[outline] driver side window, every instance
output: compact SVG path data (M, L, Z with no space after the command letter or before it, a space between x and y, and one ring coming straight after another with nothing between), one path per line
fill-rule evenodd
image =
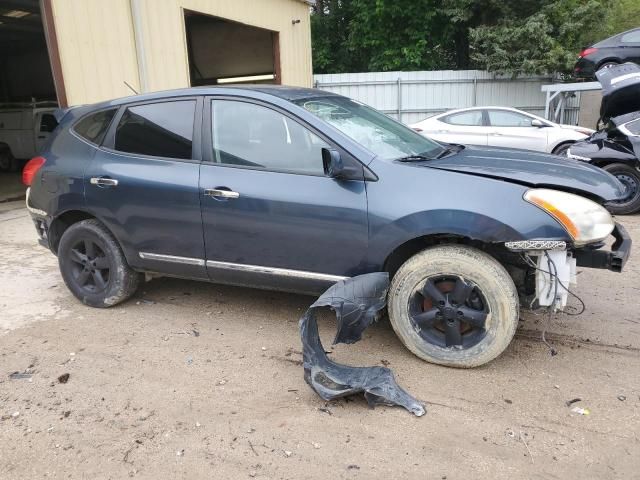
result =
M318 175L324 175L321 148L330 146L312 132L287 116L264 106L246 102L229 100L212 100L212 123L213 159L215 163L281 171Z

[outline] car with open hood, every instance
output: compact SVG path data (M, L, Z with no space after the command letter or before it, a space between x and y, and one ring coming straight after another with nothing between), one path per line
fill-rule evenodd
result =
M590 163L606 170L617 177L626 188L627 194L623 200L609 202L608 207L612 213L621 215L632 214L640 211L640 67L632 62L598 71L596 75L602 86L602 98L599 123L601 128L585 140L572 144L566 155L574 159Z
M242 286L317 294L341 279L372 272L387 272L392 279L387 301L390 322L404 344L420 358L443 365L469 367L489 362L507 347L516 330L520 308L563 308L578 265L620 272L628 258L631 242L623 227L615 223L603 205L624 195L624 188L612 175L591 165L541 153L510 149L470 147L437 142L352 99L314 89L272 86L229 86L196 88L140 95L59 112L60 123L42 153L24 166L23 181L28 186L27 203L41 243L57 255L62 277L70 290L81 302L94 307L111 307L131 297L145 277L173 276ZM616 241L611 249L604 244L611 235Z

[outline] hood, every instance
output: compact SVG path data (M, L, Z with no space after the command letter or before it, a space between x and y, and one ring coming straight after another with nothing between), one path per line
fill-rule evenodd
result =
M543 187L579 193L584 196L597 199L602 202L625 198L625 187L614 176L599 168L586 163L563 157L524 150L514 149L472 147L468 146L456 154L440 159L424 162L422 166L505 180L533 187Z
M599 70L596 74L597 80L602 84L602 99L600 111L600 116L602 120L606 122L609 118L618 116L640 110L640 66L633 63L624 63L624 64L605 69Z
M564 124L559 124L559 128L575 131L584 135L588 136L594 133L596 131L595 130L588 128L579 126Z

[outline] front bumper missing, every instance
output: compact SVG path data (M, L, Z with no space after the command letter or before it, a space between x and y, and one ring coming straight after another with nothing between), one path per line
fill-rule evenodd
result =
M612 234L615 239L610 251L600 250L586 250L584 249L576 250L574 254L579 267L606 269L616 272L621 272L629 258L632 244L632 240L625 228L621 224L616 223Z
M389 282L388 273L376 272L342 280L332 286L312 304L300 320L299 326L303 349L304 379L321 398L327 401L360 393L364 393L365 398L372 409L376 404L401 406L417 416L423 416L426 411L424 405L409 394L396 383L393 373L389 368L379 366L367 367L355 367L336 363L328 358L319 336L315 311L325 306L332 309L337 317L338 325L334 343L355 343L361 339L363 331L374 322L378 313L385 306Z

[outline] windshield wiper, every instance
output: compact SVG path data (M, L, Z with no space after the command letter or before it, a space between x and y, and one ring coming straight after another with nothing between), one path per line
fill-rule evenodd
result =
M402 162L411 162L424 161L431 160L435 157L428 157L423 155L417 154L413 154L415 155L410 155L403 157L398 158L395 160Z
M438 154L435 158L436 159L440 159L451 154L457 153L464 149L465 147L464 145L458 144L446 144L448 145L444 146L444 150Z

